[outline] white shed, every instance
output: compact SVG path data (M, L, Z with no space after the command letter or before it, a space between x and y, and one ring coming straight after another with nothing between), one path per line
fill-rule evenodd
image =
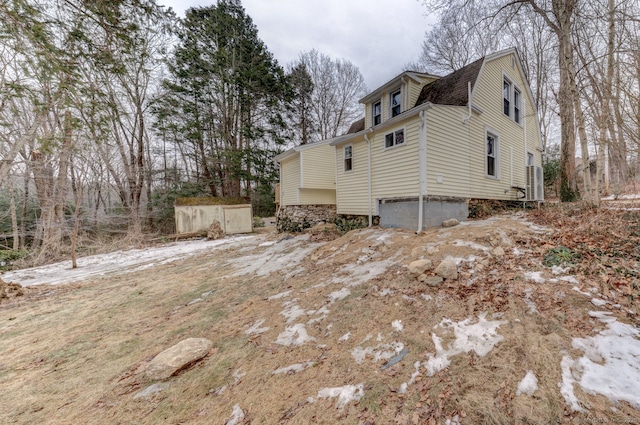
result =
M253 217L251 204L239 203L237 199L219 198L177 198L174 206L175 214L176 233L180 234L200 232L206 232L214 220L218 220L223 230L227 234L249 233L253 231Z

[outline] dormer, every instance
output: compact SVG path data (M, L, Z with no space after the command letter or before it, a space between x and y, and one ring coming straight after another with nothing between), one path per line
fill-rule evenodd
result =
M423 86L432 82L439 78L434 75L412 71L405 71L374 91L359 100L365 107L365 128L373 127L410 109L414 106Z

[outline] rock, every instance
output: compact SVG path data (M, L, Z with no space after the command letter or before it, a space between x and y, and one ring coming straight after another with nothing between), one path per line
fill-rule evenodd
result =
M408 270L411 276L417 277L422 274L426 271L432 269L433 265L431 259L425 259L421 260L417 260L412 262L408 265Z
M453 218L452 218L442 222L442 227L446 227L445 228L449 227L453 227L459 224L460 223L457 219Z
M221 226L220 222L218 220L214 219L207 232L207 238L213 240L220 239L224 237L225 235L224 231Z
M432 246L431 246L427 248L426 253L428 255L433 255L439 252L439 248Z
M146 369L146 374L150 379L161 380L166 379L173 375L187 366L199 360L207 355L213 346L212 341L204 338L189 338L182 341L170 348L158 354L148 365Z
M432 287L436 287L442 283L444 279L442 277L438 276L432 276L422 275L418 278L420 282Z
M497 246L497 247L493 249L492 254L497 257L501 257L505 255L505 251L504 250L501 246Z
M454 259L449 256L444 259L441 262L438 266L435 271L437 275L445 279L453 280L457 279L458 276L456 263L455 263Z

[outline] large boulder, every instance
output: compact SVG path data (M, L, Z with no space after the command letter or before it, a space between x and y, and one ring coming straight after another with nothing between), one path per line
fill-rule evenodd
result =
M149 378L156 380L161 380L166 379L193 363L201 359L207 355L213 346L212 341L204 338L189 338L182 341L170 348L160 353L147 365L146 374Z
M453 280L457 279L458 275L457 270L457 266L454 259L452 257L448 256L440 262L438 266L435 271L437 275L445 279Z

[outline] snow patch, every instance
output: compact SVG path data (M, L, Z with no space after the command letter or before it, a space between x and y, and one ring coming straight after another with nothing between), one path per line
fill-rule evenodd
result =
M244 331L246 335L247 334L249 335L256 334L260 334L266 332L271 328L267 327L260 327L265 321L265 319L261 319L256 321L253 325Z
M324 388L319 390L317 396L319 398L338 398L336 405L336 408L341 409L348 403L352 401L359 401L364 395L364 384L362 383L356 385L347 385L342 387Z
M77 258L78 269L70 269L70 262L66 261L33 268L17 270L3 274L2 279L7 282L14 282L26 286L45 284L58 284L75 282L91 278L109 275L119 275L156 266L158 264L167 264L209 251L213 251L224 245L238 245L242 242L255 238L255 236L238 236L211 241L205 240L178 242L166 245L141 249L133 249Z
M402 383L398 391L401 394L405 394L409 386L413 384L420 373L420 363L421 362L417 361L414 363L414 367L415 371L412 374L408 382Z
M331 304L339 300L341 300L345 298L351 294L350 290L345 287L337 291L335 291L331 293L327 296L329 299Z
M272 295L266 299L270 301L275 300L291 296L292 290L288 290L275 295Z
M600 299L596 298L592 298L591 301L591 303L598 307L599 307L603 306L607 304L607 301Z
M305 310L298 306L296 303L299 299L294 299L283 303L285 309L279 313L286 318L286 323L290 323L294 321L305 314Z
M450 357L463 353L473 351L482 358L491 351L493 347L505 338L497 334L497 330L500 325L507 323L507 321L486 321L486 312L478 316L478 322L470 325L471 317L459 322L453 322L449 319L444 319L437 325L433 328L441 328L447 333L454 332L456 339L445 350L442 345L442 339L432 332L432 337L436 350L435 354L428 353L429 358L423 365L427 371L428 376L432 376L439 371L447 367L450 363Z
M351 336L351 333L349 332L345 334L338 339L339 342L345 342L349 340Z
M529 370L525 376L520 382L517 387L516 396L524 394L531 396L538 390L538 382L537 378L533 372L533 371Z
M607 328L592 337L576 338L572 341L573 348L585 351L583 356L574 361L568 356L563 357L563 386L578 383L585 392L592 394L601 394L613 401L626 401L636 409L640 409L640 364L638 360L640 356L640 332L632 326L619 322L607 312L592 312L588 314L606 324ZM571 379L565 379L565 370L571 375ZM571 400L566 401L575 409L576 404ZM572 371L577 372L573 376Z
M307 342L315 341L314 337L309 336L305 328L304 324L297 324L286 328L278 337L275 342L276 343L285 346L297 346L305 344Z
M480 244L471 241L455 240L453 243L454 246L459 247L467 247L471 248L475 250L481 251L486 253L490 251L490 248Z
M244 411L240 408L239 404L237 404L233 406L232 416L225 422L225 425L236 425L240 423L244 420L245 416Z
M393 342L389 344L380 344L374 347L370 346L366 348L358 346L349 351L357 364L362 364L367 356L372 357L374 362L377 362L381 360L388 360L400 352L404 348L404 344L400 342Z
M401 320L395 320L392 322L392 326L394 329L395 330L399 332L403 330L404 327Z
M539 271L535 272L525 272L524 275L525 279L533 281L536 283L543 284L546 280L542 275L543 272Z

